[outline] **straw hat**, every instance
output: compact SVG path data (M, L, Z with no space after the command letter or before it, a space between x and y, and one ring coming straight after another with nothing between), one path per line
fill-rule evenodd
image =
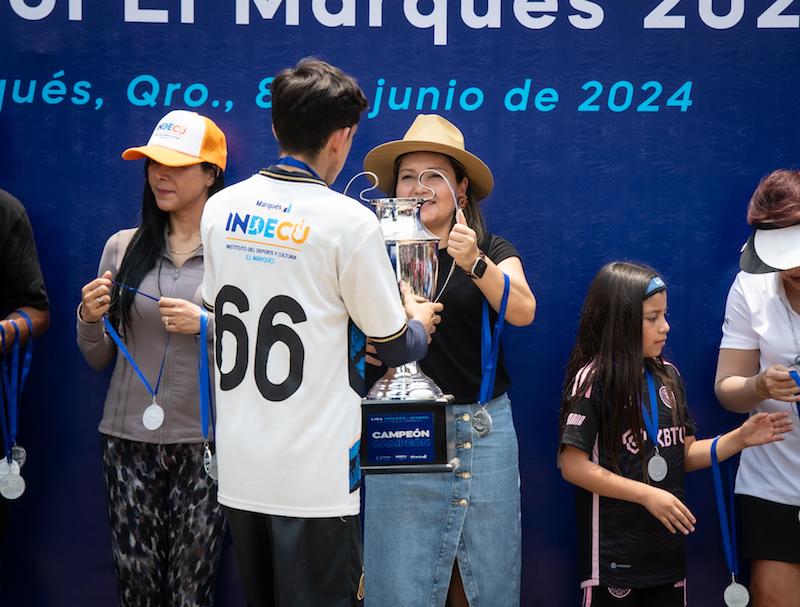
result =
M380 188L388 192L393 188L395 179L394 170L395 161L401 155L412 152L437 152L451 157L463 165L477 202L489 196L494 184L493 176L487 165L476 156L465 149L464 136L458 128L443 117L434 114L428 115L421 114L417 116L402 139L385 143L374 148L365 156L364 169L378 175Z

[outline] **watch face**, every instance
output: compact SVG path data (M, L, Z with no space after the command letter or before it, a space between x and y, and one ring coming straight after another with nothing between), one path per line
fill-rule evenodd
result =
M473 270L474 275L478 278L481 278L484 274L487 268L487 263L483 258L479 258L476 263Z

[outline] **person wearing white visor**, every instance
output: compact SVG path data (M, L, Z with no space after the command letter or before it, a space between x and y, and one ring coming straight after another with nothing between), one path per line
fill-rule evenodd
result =
M750 201L747 220L754 230L740 253L740 270L728 294L715 383L715 394L726 409L742 413L789 411L797 417L800 397L800 227L800 172L793 170L777 170L762 179ZM785 441L748 449L742 456L736 480L737 505L741 515L742 555L751 562L751 589L754 607L796 607L800 593L800 433L796 430L785 435Z

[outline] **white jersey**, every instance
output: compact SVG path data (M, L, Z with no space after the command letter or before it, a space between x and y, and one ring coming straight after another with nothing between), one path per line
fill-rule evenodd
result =
M740 272L729 290L720 348L740 350L760 350L760 372L773 364L790 364L799 355L798 346L800 342L800 318L789 305L778 273L752 274ZM800 431L796 426L793 431L783 435L785 440L743 449L736 481L736 493L800 507ZM751 413L791 412L797 426L795 404L769 399L760 403Z
M354 200L328 189L324 182L304 175L269 169L221 191L207 202L200 225L205 257L203 300L215 313L217 375L216 390L217 417L216 442L219 471L219 501L229 507L261 513L306 518L354 515L359 512L360 471L358 461L361 424L359 370L353 368L352 353L363 350L364 334L382 341L399 337L407 327L395 277L375 215Z

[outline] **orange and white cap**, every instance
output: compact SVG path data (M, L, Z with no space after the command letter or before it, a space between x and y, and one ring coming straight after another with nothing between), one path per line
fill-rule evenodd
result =
M122 154L122 158L128 160L140 159L146 157L165 166L180 167L208 162L214 164L224 171L227 163L227 149L225 135L212 120L197 113L183 110L174 110L165 115L156 126L146 146L128 148Z

